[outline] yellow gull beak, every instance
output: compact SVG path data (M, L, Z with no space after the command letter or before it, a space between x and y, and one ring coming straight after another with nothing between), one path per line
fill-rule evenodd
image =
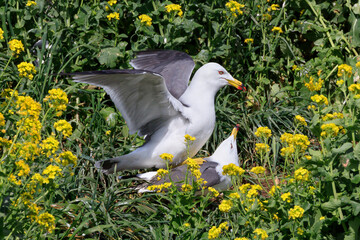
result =
M235 140L239 129L239 124L237 124L236 127L234 127L232 131L231 136L235 136L234 137Z
M242 83L242 82L239 81L235 79L232 80L226 79L230 85L231 85L240 90L246 91L246 89Z

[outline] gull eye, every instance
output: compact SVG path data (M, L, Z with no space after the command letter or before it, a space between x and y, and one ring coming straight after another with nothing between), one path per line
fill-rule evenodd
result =
M224 71L218 71L219 74L222 75L224 74Z

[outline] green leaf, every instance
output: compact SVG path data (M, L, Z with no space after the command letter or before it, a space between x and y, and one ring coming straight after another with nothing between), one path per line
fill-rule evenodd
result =
M109 48L102 49L97 57L98 61L99 59L100 64L105 65L108 67L113 68L117 65L116 64L118 57L120 57L124 55L121 53L119 48L115 47L111 47Z
M108 108L103 108L100 112L101 115L105 120L108 125L108 126L113 127L116 125L118 115L112 107L106 107Z
M358 184L360 181L360 174L358 174L352 178L351 182L355 184Z
M326 211L329 211L330 212L335 210L340 207L342 202L340 201L342 200L332 198L331 200L322 204L321 203L321 208Z
M333 148L332 151L333 153L338 154L342 154L346 152L350 149L352 148L352 144L349 142L344 143L341 147L337 148Z
M348 233L344 238L344 240L355 240L359 239L359 232L360 222L360 218L355 218L355 219L350 221L349 224L349 229Z

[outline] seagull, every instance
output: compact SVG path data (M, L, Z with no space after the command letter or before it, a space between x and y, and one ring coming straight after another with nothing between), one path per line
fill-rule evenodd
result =
M212 187L218 191L223 191L229 188L232 184L230 176L226 175L223 175L223 166L230 164L234 164L239 168L236 136L239 128L238 124L232 131L231 135L225 140L221 143L214 153L210 157L194 159L198 162L200 166L201 178L207 182L204 185L208 187ZM180 166L173 168L165 178L158 180L158 176L156 171L146 172L148 173L137 174L136 177L147 181L148 183L141 184L135 189L140 193L147 192L151 191L146 188L151 185L158 185L162 184L166 182L170 182L169 177L170 176L173 183L174 183L179 187L184 183L187 169L187 165L185 164L180 165ZM130 177L124 177L125 179ZM189 182L191 183L191 179Z
M214 104L215 96L219 89L229 84L240 90L245 90L243 84L231 76L224 67L216 63L208 63L199 68L194 75L189 86L188 83L195 64L191 57L185 53L173 50L150 50L137 53L136 58L129 62L135 69L94 71L71 73L75 82L85 83L98 86L104 89L124 118L132 135L137 131L139 136L144 136L145 143L141 146L128 154L96 162L95 167L99 168L104 174L111 174L118 171L151 168L165 168L165 163L159 156L164 153L168 153L174 155L172 163L174 166L179 165L187 156L192 157L198 152L212 134L215 124L215 108ZM197 139L188 147L183 137L187 134Z

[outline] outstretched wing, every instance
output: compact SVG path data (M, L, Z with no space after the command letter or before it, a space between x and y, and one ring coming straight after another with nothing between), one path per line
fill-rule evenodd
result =
M116 107L121 113L128 125L131 134L139 131L139 136L150 135L166 123L167 120L181 113L184 107L181 102L172 96L166 86L163 77L156 73L144 70L105 70L101 71L95 71L72 73L71 74L76 82L86 83L102 87L110 96Z
M147 51L141 51L136 53L136 59L131 60L130 64L136 69L141 69L151 71L159 74L164 77L167 87L170 93L177 99L184 93L187 88L190 77L195 65L195 64L191 57L186 53L173 50L151 50Z

